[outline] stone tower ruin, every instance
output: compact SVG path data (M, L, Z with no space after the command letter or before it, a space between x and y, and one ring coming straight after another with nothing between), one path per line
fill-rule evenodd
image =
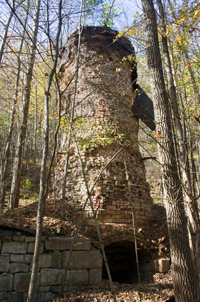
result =
M138 144L139 119L133 112L137 89L137 73L134 50L129 40L123 37L117 37L118 32L104 27L86 27L82 29L78 69L77 87L75 92L75 85L78 50L78 42L79 36L77 31L70 36L61 54L60 77L60 86L62 94L61 114L62 134L62 141L58 155L58 159L55 171L55 185L58 197L62 197L62 187L64 166L66 153L69 152L69 158L66 189L66 197L68 202L79 210L85 202L87 194L75 142L72 137L71 149L67 151L67 143L69 131L69 121L72 110L72 102L75 94L75 102L73 122L72 128L79 148L89 188L91 188L101 171L105 167L91 194L96 216L99 222L127 224L132 223L132 210L134 214L136 226L143 226L149 214L152 203L148 184L145 178L145 171ZM88 217L93 217L89 201L83 214Z

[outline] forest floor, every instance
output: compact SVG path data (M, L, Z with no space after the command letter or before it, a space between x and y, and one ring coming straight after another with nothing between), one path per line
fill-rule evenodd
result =
M172 279L170 273L164 274L158 273L154 275L154 283L142 283L140 288L138 284L125 284L114 282L114 288L116 296L117 302L140 302L148 301L154 302L158 301L162 302L167 301L173 302L174 300L169 298L173 297L173 290ZM113 296L110 291L109 284L108 280L104 280L100 285L87 286L83 288L79 288L69 291L64 294L64 298L57 298L51 301L58 302L114 302Z

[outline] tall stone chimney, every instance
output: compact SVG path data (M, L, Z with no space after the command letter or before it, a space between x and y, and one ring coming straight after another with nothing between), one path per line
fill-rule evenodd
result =
M150 195L149 186L145 178L145 171L138 144L138 136L139 120L133 114L132 109L135 98L137 86L137 73L134 50L129 40L123 37L117 38L117 32L106 27L86 27L82 30L78 74L77 89L76 93L73 123L73 129L80 151L89 188L91 188L103 167L107 164L91 195L96 215L99 222L128 224L132 223L132 210L138 227L144 225L151 208L152 201ZM55 171L57 196L61 197L64 166L66 151L70 153L68 168L66 188L66 197L69 203L78 209L82 207L87 197L86 189L76 148L72 138L71 150L67 150L67 142L69 130L68 118L70 120L72 102L75 91L75 75L77 64L78 42L78 34L76 30L69 38L62 53L60 71L61 78L60 83L62 94L62 142ZM84 214L88 217L92 217L91 207L88 201Z

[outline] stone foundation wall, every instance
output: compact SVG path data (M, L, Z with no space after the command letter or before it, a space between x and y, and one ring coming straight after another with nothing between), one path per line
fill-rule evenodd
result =
M11 234L1 236L0 247L0 302L26 302L27 294L31 273L32 261L33 257L35 237L31 237L23 235L16 235ZM37 291L35 295L35 301L38 302L55 297L59 291L65 270L71 244L72 240L71 238L61 238L55 237L49 238L43 237L40 250L39 266L39 270L37 282ZM81 286L101 283L102 279L102 256L99 251L91 248L91 241L87 239L78 238L74 246L74 249L70 263L69 270L67 274L65 289L72 288L75 286Z

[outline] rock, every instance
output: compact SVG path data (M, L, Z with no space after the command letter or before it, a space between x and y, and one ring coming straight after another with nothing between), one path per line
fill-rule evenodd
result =
M1 254L26 254L27 250L28 244L24 242L3 242L3 246L2 249Z
M102 282L102 270L100 269L93 269L89 270L89 284L92 285L98 284Z
M60 250L70 250L72 241L72 238L66 238L52 237L45 241L45 248L48 250L55 250L53 251ZM90 250L91 246L91 242L89 239L77 238L74 245L73 250Z
M11 263L10 266L10 271L11 273L24 272L28 272L29 270L29 265L24 263Z
M169 271L170 267L170 259L168 258L162 258L154 260L154 265L155 271L162 273L167 273Z
M88 270L84 269L86 270L71 270L70 279L70 285L73 286L73 285L78 286L87 285L88 283Z
M39 256L39 268L51 267L52 261L52 255L48 254L43 254ZM31 262L31 266L32 268L32 264Z
M9 270L9 256L0 256L0 272L8 272Z
M27 263L31 263L32 258L33 256L28 254L24 255L17 255L11 254L10 257L10 261L13 262Z
M6 292L0 292L0 301L4 300L5 298L6 300L7 294Z
M24 292L28 291L29 285L31 275L30 271L29 273L15 273L14 278L14 283L13 287L14 291L19 292ZM37 291L38 287L39 279L39 273L38 275L36 289Z
M12 290L13 279L13 275L11 274L1 274L0 277L0 292L11 292Z
M19 302L23 301L23 293L13 292L11 292L7 294L7 298L6 301L9 302Z
M77 251L72 252L72 256L70 261L70 265L69 268L72 269L83 269L102 268L102 256L99 250L93 250L89 251L83 251L75 252ZM67 262L69 258L69 253L71 252L63 252L63 268L66 268Z
M29 243L28 244L28 251L26 252L31 253L32 253L33 255L34 251L35 242L31 242ZM40 249L40 253L41 255L44 251L44 244L45 243L41 242Z
M52 268L61 268L62 262L62 253L58 252L56 252L52 254Z
M39 288L39 292L50 292L51 286L40 286Z
M13 241L23 242L25 239L25 235L14 235L13 237Z
M42 292L38 293L35 293L34 298L34 302L40 302L47 301L51 300L56 297L56 294L49 292ZM23 302L26 302L27 300L27 293L25 293L24 296Z
M64 269L56 269L48 268L44 268L42 269L41 270L41 276L40 285L42 286L57 285L61 285L65 271ZM68 271L66 280L66 284L70 283L69 282L69 271Z

